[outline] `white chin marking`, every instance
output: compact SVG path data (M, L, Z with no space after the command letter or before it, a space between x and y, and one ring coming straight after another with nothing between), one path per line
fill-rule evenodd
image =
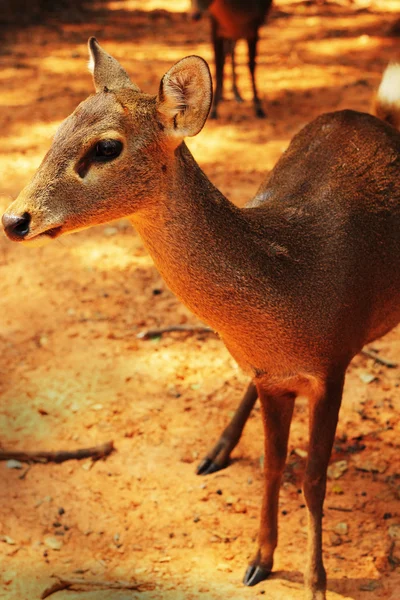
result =
M41 234L36 237L27 240L23 240L21 243L26 246L33 247L42 247L48 244L52 241L51 237L45 234Z

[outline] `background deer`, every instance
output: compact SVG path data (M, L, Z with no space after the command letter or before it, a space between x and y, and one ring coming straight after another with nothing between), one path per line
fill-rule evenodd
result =
M3 216L3 224L8 238L26 243L45 242L64 234L126 216L137 229L168 286L197 315L218 331L234 358L252 376L260 399L265 433L265 485L257 554L245 573L244 584L251 586L270 576L277 539L278 498L295 398L299 395L309 397L310 435L304 487L309 519L309 545L306 578L307 599L325 600L326 577L322 556L322 513L327 469L337 423L346 369L353 356L367 343L386 333L400 321L400 135L394 128L373 116L348 110L323 115L300 131L248 207L241 210L229 202L209 181L192 156L182 139L198 134L205 122L212 103L212 82L207 64L195 55L179 61L163 76L157 97L143 93L130 80L124 69L91 38L89 44L96 94L81 103L60 127L49 151L32 180Z
M215 93L210 118L217 118L217 107L223 96L224 65L227 54L231 55L232 71L232 88L235 100L240 103L243 101L237 86L235 58L235 49L236 41L240 39L246 39L248 47L248 67L250 72L253 92L253 100L256 117L262 118L266 116L257 93L255 75L257 52L257 45L259 38L259 29L264 22L272 4L272 0L192 0L192 19L197 20L208 10L211 22L211 35L214 52L216 79Z

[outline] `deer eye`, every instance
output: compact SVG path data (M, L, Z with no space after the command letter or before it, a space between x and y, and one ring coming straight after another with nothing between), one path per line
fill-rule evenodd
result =
M119 156L123 148L123 144L118 140L109 139L99 141L96 145L94 155L94 160L99 162L108 161L113 159Z

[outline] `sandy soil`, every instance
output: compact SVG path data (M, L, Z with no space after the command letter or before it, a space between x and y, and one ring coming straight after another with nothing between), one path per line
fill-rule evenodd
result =
M212 336L172 334L152 341L138 340L137 333L148 327L197 322L165 286L129 223L122 221L71 236L42 249L25 249L0 237L0 309L3 317L0 335L0 426L2 448L33 450L74 449L114 439L116 451L105 460L31 466L27 472L0 465L0 599L35 600L50 583L52 574L102 579L138 581L146 591L59 592L54 598L203 600L265 597L271 600L300 600L306 548L306 514L300 489L307 441L307 405L299 401L291 433L290 452L280 501L281 525L274 577L250 590L240 585L244 569L255 548L262 488L262 431L258 408L254 411L228 470L203 478L195 475L196 464L216 439L240 399L247 382L219 340ZM261 31L258 82L268 117L264 123L253 118L244 44L239 47L239 83L247 102L238 108L228 91L219 122L210 122L189 147L214 183L238 205L248 201L298 129L321 112L344 108L367 110L384 66L399 52L397 1L314 4L277 0L270 22ZM155 93L161 76L176 59L196 52L212 62L207 21L192 25L185 19L186 2L164 3L160 0L113 2L74 22L52 22L6 33L1 49L0 96L3 139L0 149L1 209L5 209L37 167L58 124L92 91L85 44L93 33L121 61L141 88ZM347 471L338 479L329 481L324 520L326 565L329 576L329 600L400 599L400 477L398 399L400 369L388 369L361 355L356 357L349 370L332 462L347 460ZM400 329L373 345L381 355L400 363Z

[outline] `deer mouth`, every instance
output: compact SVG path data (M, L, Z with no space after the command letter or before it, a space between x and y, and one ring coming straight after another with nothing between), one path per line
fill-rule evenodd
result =
M20 240L24 244L32 246L40 246L44 245L54 239L55 239L61 235L62 226L57 226L38 233L33 232Z
M42 233L41 235L46 235L53 239L54 239L60 235L61 234L62 226L56 226L58 227L54 227Z

